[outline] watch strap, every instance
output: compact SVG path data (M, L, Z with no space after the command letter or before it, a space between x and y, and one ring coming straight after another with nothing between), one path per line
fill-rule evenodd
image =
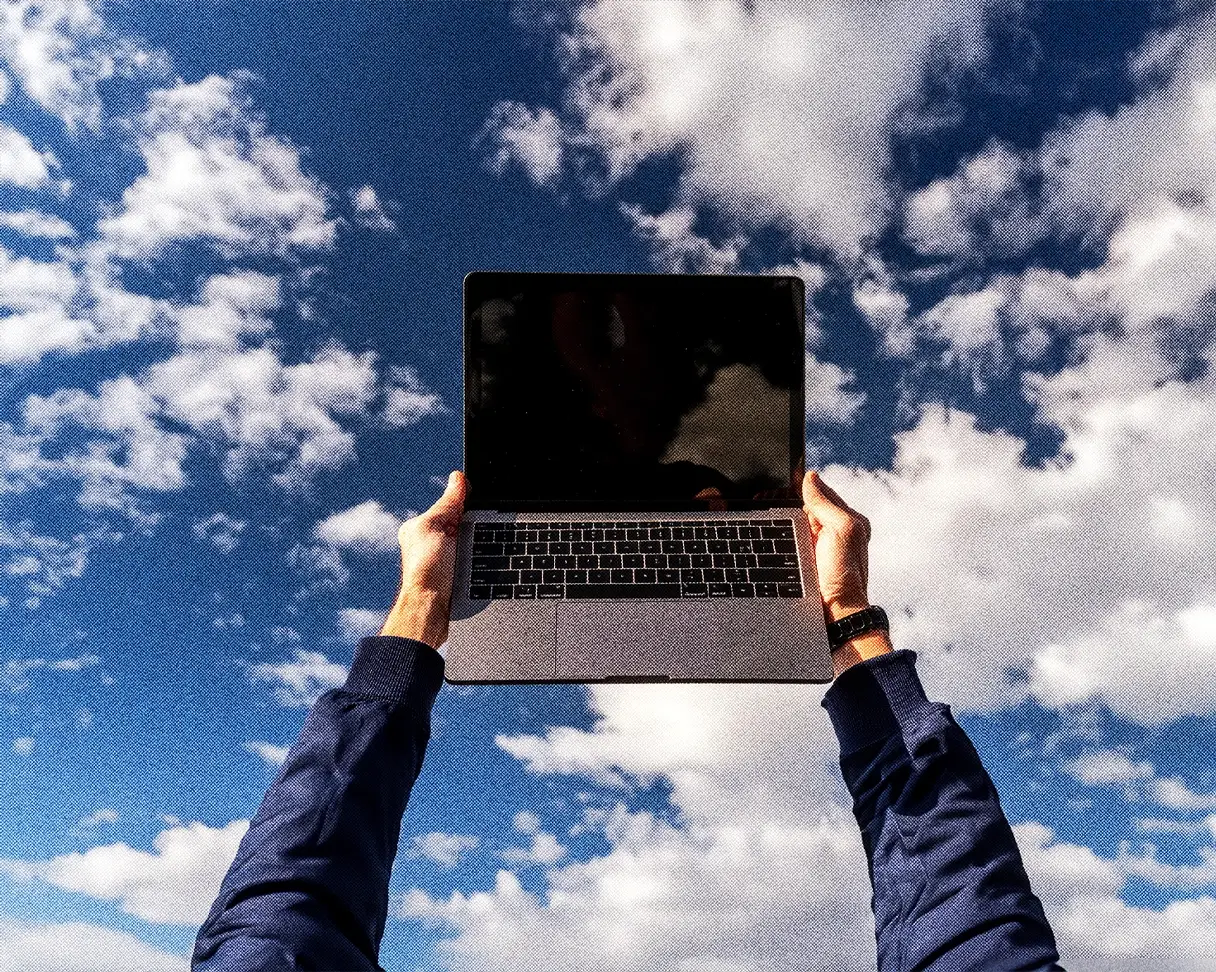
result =
M841 648L851 640L863 634L878 630L889 632L889 618L884 609L878 606L870 606L827 624L828 641L830 650L834 651Z

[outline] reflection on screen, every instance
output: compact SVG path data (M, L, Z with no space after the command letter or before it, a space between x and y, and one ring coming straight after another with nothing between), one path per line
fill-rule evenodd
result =
M466 380L469 390L465 429L469 508L541 506L576 509L728 509L793 498L802 444L803 294L801 282L792 278L581 275L472 274L466 281Z

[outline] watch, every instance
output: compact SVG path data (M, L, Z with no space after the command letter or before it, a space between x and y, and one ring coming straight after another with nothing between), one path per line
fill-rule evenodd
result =
M871 606L827 624L827 632L830 651L837 651L854 638L866 633L877 630L889 632L889 619L884 609L878 606Z

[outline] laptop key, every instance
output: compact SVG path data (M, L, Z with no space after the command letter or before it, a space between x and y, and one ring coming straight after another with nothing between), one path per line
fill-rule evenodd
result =
M777 583L755 583L756 597L778 597Z
M510 558L506 556L482 556L472 558L471 565L471 570L487 570L510 569Z
M752 541L752 551L757 554L766 554L774 552L774 541L770 539L757 539Z
M514 588L514 597L517 599L531 599L536 597L536 587L533 585L516 585Z
M708 585L709 597L730 597L732 592L730 585L723 583L711 583Z
M479 571L473 570L470 576L471 584L486 585L504 584L509 585L520 582L519 571L504 570L488 571Z
M543 599L560 599L564 597L564 589L562 585L540 585L537 590L537 597Z
M542 579L542 571L534 569L530 570L525 570L521 571L520 582L523 584L539 584Z
M792 539L777 539L773 541L775 551L779 553L792 553L796 552L796 542Z
M565 579L565 574L564 570L547 570L543 572L543 583L549 585L559 585L563 583Z
M747 570L742 568L727 568L725 571L727 583L745 583L747 580Z
M680 570L668 568L666 569L659 569L657 572L657 582L662 583L673 583L678 584L680 577Z
M778 596L785 598L800 598L804 595L800 584L778 584Z
M707 554L693 554L691 557L692 567L697 568L702 568L714 566L713 555Z
M792 524L785 523L772 526L761 527L761 538L773 539L793 536L793 529Z
M618 569L611 570L611 579L614 584L628 584L633 582L633 570L628 568Z
M756 557L758 567L798 567L798 559L796 553L774 553L772 554L758 554Z
M732 587L733 596L738 597L754 597L755 593L752 583L734 583Z
M606 584L611 582L611 571L608 569L600 569L593 569L589 571L589 583L594 585L597 584Z
M659 584L649 585L627 584L589 584L587 585L566 585L566 599L585 598L604 599L675 598L680 597L680 584Z
M657 583L656 571L653 569L646 569L640 568L635 570L634 575L634 579L635 583L644 584L650 584Z
M509 599L513 597L513 585L496 585L492 587L492 599Z
M492 596L492 588L489 586L471 586L469 596L472 600L489 600Z
M577 559L575 555L569 554L560 554L555 557L555 567L561 569L568 569L577 566Z
M765 568L757 567L749 570L749 581L754 582L791 583L800 580L798 570L794 568Z
M577 583L584 584L588 582L588 571L579 569L566 571L566 575L565 582L569 584Z
M693 583L692 584L684 583L681 588L681 597L708 597L708 589L706 585Z

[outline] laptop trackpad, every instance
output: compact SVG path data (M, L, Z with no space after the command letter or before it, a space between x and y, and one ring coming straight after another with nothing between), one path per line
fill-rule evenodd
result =
M698 601L693 603L663 602L563 601L557 603L557 678L573 680L695 678L721 676L722 655L734 629L729 612L719 609L717 602Z

